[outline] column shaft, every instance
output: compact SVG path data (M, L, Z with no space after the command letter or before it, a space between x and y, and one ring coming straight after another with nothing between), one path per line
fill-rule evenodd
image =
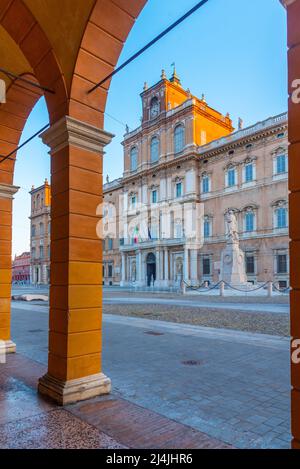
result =
M12 215L13 195L17 192L18 188L8 184L0 184L0 355L3 351L7 353L15 352L16 348L15 344L11 340L11 331L10 327L11 311L11 293L12 271Z
M51 216L51 270L49 346L48 373L39 381L39 391L50 396L61 404L70 403L110 391L110 380L101 372L102 330L102 242L97 233L97 227L102 215L102 150L104 145L110 141L111 136L100 130L66 116L42 135L43 141L51 147L51 177L52 193Z
M190 261L191 277L191 281L193 285L196 285L198 282L198 253L197 249L191 249L190 252Z
M164 277L165 281L169 281L169 255L167 247L164 252Z
M300 74L300 31L299 27L300 13L300 0L289 1L282 0L287 5L288 17L288 44L289 48L288 57L289 79L289 120L288 124L289 130L289 188L290 192L289 201L290 223L290 258L291 262L290 269L290 283L292 288L291 297L291 329L292 343L291 357L292 403L291 407L292 413L292 422L293 448L300 448L300 369L299 354L300 332L300 317L299 313L300 295L300 227L299 223L300 209L300 177L299 162L300 140L300 114L299 91L298 81ZM295 90L294 81L297 87Z
M189 250L185 248L184 251L184 280L185 282L189 282Z

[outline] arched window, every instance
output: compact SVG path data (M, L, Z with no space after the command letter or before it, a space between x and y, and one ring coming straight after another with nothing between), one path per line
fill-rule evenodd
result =
M137 166L138 152L136 147L133 147L130 152L130 167L131 171L135 171L137 168Z
M177 153L181 152L184 148L185 144L185 130L183 125L181 124L180 124L175 127L174 136L174 152Z
M150 151L150 155L151 163L157 162L159 159L159 141L158 137L153 137L151 140Z

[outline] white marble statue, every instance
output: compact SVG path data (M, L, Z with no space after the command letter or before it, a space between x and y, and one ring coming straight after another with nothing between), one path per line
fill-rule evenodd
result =
M229 241L234 242L239 240L238 232L237 219L233 210L229 210L225 215L225 219L227 226L227 237Z

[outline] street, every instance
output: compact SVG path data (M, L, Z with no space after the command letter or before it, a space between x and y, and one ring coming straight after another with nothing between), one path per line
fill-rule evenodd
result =
M241 448L288 448L290 439L289 422L290 418L289 339L282 337L172 323L114 315L103 315L103 370L112 380L113 392L128 400L204 432L211 436ZM17 344L18 352L41 363L47 362L48 307L20 302L13 302L12 337Z

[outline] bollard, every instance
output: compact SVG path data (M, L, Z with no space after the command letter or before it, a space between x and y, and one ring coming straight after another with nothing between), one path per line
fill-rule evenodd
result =
M204 287L207 288L208 288L208 281L205 281L204 283Z
M273 293L273 285L272 281L269 281L268 283L268 287L267 289L268 293L268 297L272 297Z
M222 296L224 296L225 285L223 281L221 281L220 286L220 296L224 297Z
M184 296L186 293L186 285L184 281L183 283L182 288L182 292Z

